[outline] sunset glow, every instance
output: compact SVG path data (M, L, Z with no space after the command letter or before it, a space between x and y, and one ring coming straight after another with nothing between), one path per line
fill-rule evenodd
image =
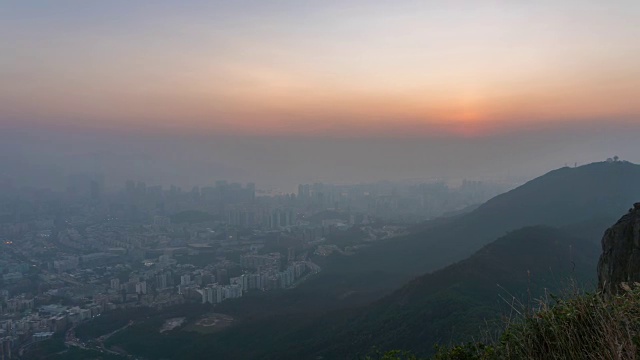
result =
M639 3L635 1L600 2L596 1L545 1L533 3L456 1L437 7L426 2L318 2L196 2L180 7L169 1L93 2L67 0L52 2L12 2L4 5L0 30L0 51L13 56L0 58L0 124L14 124L143 129L270 135L291 134L353 136L390 134L475 136L551 123L574 123L582 121L635 122L640 114L640 50Z

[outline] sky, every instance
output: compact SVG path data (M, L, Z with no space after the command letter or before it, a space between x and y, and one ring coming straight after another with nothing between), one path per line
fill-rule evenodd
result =
M636 156L630 134L640 134L640 25L640 1L516 1L362 1L211 1L121 0L99 1L73 0L4 0L0 5L0 128L14 144L22 133L28 141L4 149L24 159L22 165L44 163L46 156L83 153L86 159L95 159L96 151L132 149L144 142L158 144L156 153L183 159L196 151L211 151L195 144L216 143L216 165L234 178L269 175L269 183L322 178L353 182L373 177L413 177L420 168L447 173L453 163L466 170L450 174L474 173L462 158L475 165L487 158L482 151L497 143L506 145L499 150L529 157L521 169L545 169L565 161L563 155L551 160L538 146L533 149L506 139L527 138L524 144L546 144L555 139L578 153L565 156L582 160L603 156L608 151ZM442 165L421 162L414 145L432 143L430 152L450 154ZM298 164L305 162L301 154L309 155L322 167L333 169L333 177ZM370 154L389 155L387 167L366 159ZM162 144L174 141L185 154L173 156ZM268 166L256 160L259 156L247 149L261 149ZM279 178L268 172L272 163L283 169ZM587 138L610 145L589 148ZM40 160L29 141L39 141ZM292 152L302 160L284 161ZM404 163L399 156L417 158ZM98 144L85 140L99 136ZM251 170L261 166L268 168L261 172Z

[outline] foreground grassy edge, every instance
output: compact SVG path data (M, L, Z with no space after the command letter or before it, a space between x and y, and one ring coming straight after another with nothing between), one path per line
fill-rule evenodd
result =
M497 339L446 347L437 346L437 354L430 359L435 360L559 359L635 359L640 357L640 283L633 286L622 284L621 294L606 296L601 293L575 294L565 299L552 296L540 301L535 309L529 310L525 307L514 308L518 314L515 318L507 321L504 331ZM409 353L401 351L393 351L367 357L368 360L418 360L419 358Z

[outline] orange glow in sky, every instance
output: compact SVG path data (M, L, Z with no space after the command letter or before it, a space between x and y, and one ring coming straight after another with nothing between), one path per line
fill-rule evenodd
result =
M17 2L5 6L0 25L0 53L12 55L0 57L0 123L34 124L267 135L293 134L351 136L408 136L449 135L472 137L550 123L579 123L583 121L636 121L640 113L640 26L640 1L562 1L519 2L505 1L455 1L443 3L402 1L296 2L174 2L80 2L70 0L57 2Z

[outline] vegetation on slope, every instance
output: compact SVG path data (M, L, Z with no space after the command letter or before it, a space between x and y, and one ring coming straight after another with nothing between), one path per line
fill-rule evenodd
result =
M450 360L537 359L637 359L640 355L640 283L633 287L625 286L625 291L619 295L606 297L599 293L577 295L566 300L555 298L540 302L540 307L535 311L523 313L519 319L508 325L505 331L497 341L462 345L449 348L441 348L434 360ZM384 356L393 356L392 352Z

